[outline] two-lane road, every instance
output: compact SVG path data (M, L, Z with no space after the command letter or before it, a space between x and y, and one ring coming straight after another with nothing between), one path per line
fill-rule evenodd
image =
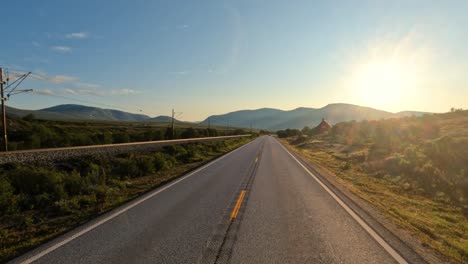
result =
M236 263L396 263L398 256L394 256L386 249L321 186L273 137L264 136L179 179L117 209L17 259L12 262L63 263L202 263L210 261Z

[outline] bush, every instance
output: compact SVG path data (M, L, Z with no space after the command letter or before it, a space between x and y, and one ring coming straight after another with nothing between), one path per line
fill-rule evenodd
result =
M166 156L162 153L161 153L158 152L153 155L153 159L154 167L155 171L159 171L168 168L170 168L172 165L168 160Z
M143 155L137 158L137 165L139 169L139 176L142 176L154 173L155 171L155 166L153 156Z
M192 127L185 129L185 131L181 133L181 138L195 138L199 136L198 131L194 129Z
M99 186L95 186L93 191L95 195L96 198L95 209L98 212L102 211L102 210L104 206L107 201L108 197L108 189L106 186L102 185L97 185Z
M139 176L140 172L137 162L134 159L130 158L117 158L113 160L114 164L113 165L113 173L119 176L121 177L119 178L134 177Z
M80 204L79 200L75 199L62 199L60 200L55 202L54 205L54 210L62 214L69 214L74 212L75 211L80 209Z
M292 142L292 144L297 145L302 143L306 141L307 139L307 137L301 134L299 135L298 135L296 139Z
M3 214L7 213L11 209L13 200L13 188L8 180L4 177L0 176L0 213Z
M85 192L86 188L83 183L83 181L79 173L75 171L73 171L73 172L65 176L63 179L65 191L70 195L76 195L81 194L84 190Z
M298 136L301 132L300 130L296 129L287 129L285 130L278 130L277 133L278 137L281 138L285 138L294 136Z
M65 192L63 188L63 174L53 170L42 168L19 167L8 174L11 183L17 193L22 193L30 197L30 200L35 206L34 202L42 203L45 201L52 202L60 199L65 196ZM43 194L47 194L48 198L45 195L36 197L36 199L31 199L35 196Z
M119 132L121 133L115 133L111 136L113 136L113 143L128 143L130 139L128 133L124 132Z

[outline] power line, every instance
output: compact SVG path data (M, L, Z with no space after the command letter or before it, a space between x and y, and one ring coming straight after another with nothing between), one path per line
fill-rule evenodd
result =
M44 96L48 96L67 100L74 101L91 105L121 110L131 112L136 112L143 113L142 109L131 109L119 106L108 104L93 101L74 98L56 94L46 93L40 93L40 89L39 91L35 91L35 94ZM23 70L8 68L7 69L9 75L11 73L16 74L17 79L11 83L6 86L5 90L12 86L16 83L20 84L25 78L22 78L26 73L30 78L41 81L51 81L53 78L44 74L28 72ZM26 91L17 92L13 92L14 88L7 95L12 95L20 93ZM65 89L65 87L61 87L57 87ZM29 91L31 90L26 90Z
M135 112L143 112L142 110L138 109L131 109L119 106L102 103L98 103L98 102L80 99L68 97L66 96L48 93L41 93L38 90L35 94L46 96L54 97L68 100L75 101L92 105L99 106L109 107L114 109L118 109L126 111ZM42 81L47 80L51 82L52 78L46 75L35 73L30 73L30 77L37 80ZM25 71L18 70L14 70L19 72L23 72ZM57 87L60 88L65 89L65 87L59 87L61 86Z
M9 79L9 72L7 69L6 73L7 77L5 82L3 79L3 70L0 66L0 93L2 118L3 132L4 140L3 138L4 150L8 151L7 125L6 114L6 110L5 101L9 99L11 95L28 92L32 92L32 89L22 90L16 90L17 87L29 76L31 72L24 74L17 79L12 83L8 85ZM11 86L12 88L8 93L6 98L5 96L5 90L9 90ZM6 87L4 86L6 83Z

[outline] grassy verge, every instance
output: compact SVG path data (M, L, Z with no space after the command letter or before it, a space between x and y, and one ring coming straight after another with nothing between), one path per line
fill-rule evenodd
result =
M107 157L93 156L77 160L71 160L50 166L41 165L5 164L0 167L0 262L4 262L38 245L130 200L150 190L176 178L201 165L252 140L251 138L243 138L217 142L199 143L166 147L160 151L149 153L131 153L112 158Z
M281 139L287 144L310 161L337 177L336 181L370 204L395 225L409 232L421 241L423 246L431 248L455 262L468 263L468 207L465 187L468 180L466 173L467 159L466 153L468 124L468 112L460 112L426 117L384 121L368 122L350 122L338 124L328 133L317 135L306 135L299 132L297 136ZM423 133L410 136L408 130L416 131L424 129ZM437 127L437 133L427 131L432 130Z

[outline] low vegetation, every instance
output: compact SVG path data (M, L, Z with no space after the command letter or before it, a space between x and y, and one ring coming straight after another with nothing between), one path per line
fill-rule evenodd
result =
M248 142L252 138L243 138L215 142L168 146L160 151L149 153L131 153L114 157L92 156L78 159L74 159L52 165L5 164L0 166L0 262L3 262L39 244L129 200L145 192L177 177L211 159L236 148Z
M218 136L231 135L248 134L248 132L241 129L226 129L218 127L210 128L194 124L178 124L173 134L169 123L133 122L99 122L71 121L67 122L63 121L37 120L31 114L20 119L16 118L9 118L8 125L9 142L8 147L10 151L44 148L77 146L107 144L135 142L159 140Z
M277 134L310 160L335 174L340 182L347 186L350 190L372 204L396 224L412 232L426 245L457 261L468 262L468 111L454 110L449 113L375 121L349 122L338 123L330 129L328 133L316 134L310 129L283 131Z

